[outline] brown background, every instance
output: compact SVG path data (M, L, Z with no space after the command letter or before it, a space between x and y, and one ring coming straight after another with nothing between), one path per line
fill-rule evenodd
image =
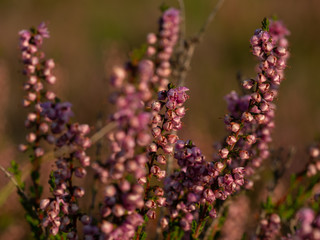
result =
M145 42L146 33L157 30L157 21L160 14L159 5L163 2L159 0L107 0L103 1L63 0L48 1L32 0L0 0L0 163L7 167L12 159L22 163L27 161L24 156L16 151L16 146L24 140L26 132L23 123L27 112L21 106L23 77L20 73L21 67L19 60L18 31L44 21L48 23L51 36L45 43L44 49L47 55L55 59L57 66L55 73L59 79L54 89L62 98L73 103L76 120L94 125L100 112L105 118L110 111L107 102L109 89L107 77L113 64L126 60L127 52ZM320 40L320 0L226 0L215 20L208 30L204 40L196 51L186 84L190 89L190 99L187 104L189 108L181 135L185 139L194 139L210 160L212 153L212 142L221 140L225 133L222 118L226 112L226 105L222 97L233 89L238 90L236 75L240 70L246 77L254 76L255 58L250 54L249 40L255 29L259 27L262 19L275 14L286 23L291 32L290 40L291 55L286 80L282 83L280 96L277 102L277 126L274 135L274 146L288 147L293 146L297 149L294 165L298 168L302 166L306 158L305 152L306 146L318 136L320 131L320 76L319 72ZM22 217L22 210L14 193L0 209L0 239L26 239L27 228ZM187 32L190 35L198 31L216 2L208 0L186 0ZM0 174L0 189L9 181ZM170 5L177 6L177 1L165 1ZM49 170L43 169L44 183Z

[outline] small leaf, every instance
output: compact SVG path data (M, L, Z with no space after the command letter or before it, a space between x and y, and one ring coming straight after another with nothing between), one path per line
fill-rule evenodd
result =
M262 30L265 31L269 31L269 25L270 23L268 18L264 18L262 22Z
M169 83L168 86L168 88L169 90L175 88L175 85L173 83Z
M195 233L197 226L197 221L195 220L193 220L191 225L191 229L192 235Z

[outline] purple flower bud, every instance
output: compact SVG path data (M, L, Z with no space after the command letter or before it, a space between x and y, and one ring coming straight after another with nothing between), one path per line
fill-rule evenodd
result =
M145 204L146 207L149 208L155 208L156 206L155 202L152 200L148 200Z
M45 210L49 205L50 204L50 200L48 199L42 199L40 202L40 208L41 210Z
M240 150L239 153L240 158L243 160L249 159L249 155L248 151L242 150Z
M161 103L157 101L153 102L151 105L151 109L154 111L159 112L161 109Z
M165 217L161 219L160 222L161 228L164 229L168 226L169 222L169 220Z
M262 44L262 48L264 52L265 51L267 53L271 52L274 47L274 45L270 42L266 42Z
M240 124L233 122L229 124L231 125L231 131L234 132L238 132L240 128Z
M116 204L114 207L113 205L112 212L116 217L120 217L124 215L125 214L125 210L123 206L119 204Z
M232 136L227 137L226 141L228 145L232 145L236 143L237 141L236 137L232 135Z
M113 227L112 223L111 223L107 221L103 221L101 225L101 230L103 233L107 235L107 234L111 233L112 229L113 231Z
M34 152L36 157L40 157L44 155L44 150L40 147L39 147L35 149Z
M228 157L229 151L227 148L222 148L224 149L219 150L219 153L220 157L224 159Z
M217 216L216 210L214 208L209 212L209 216L212 218L216 218Z
M75 176L80 177L78 178L82 178L86 176L87 172L85 169L86 168L81 167L77 167L75 170Z
M156 127L151 130L152 132L153 137L156 138L161 135L161 129L158 127Z
M46 98L51 101L55 99L56 96L55 93L48 91L46 93Z
M282 47L280 46L276 48L275 51L279 56L285 56L287 53L287 51L285 47Z
M162 197L159 197L156 202L158 203L156 204L160 207L162 207L166 205L166 198Z
M50 75L46 77L46 81L50 84L55 84L56 80L56 77L52 75Z
M157 158L157 162L164 165L165 163L166 165L166 157L163 155L158 155Z
M72 213L76 213L79 209L78 205L74 203L72 204L71 205L71 211Z
M141 177L143 178L139 178L138 181L139 184L144 185L147 181L146 177Z
M190 223L184 218L183 217L180 221L180 225L184 231L189 231L190 229Z
M85 225L89 225L91 222L91 217L90 217L87 215L83 215L80 219L81 222Z
M157 38L155 34L153 33L149 33L147 36L147 43L150 44L155 44L157 40Z
M150 219L155 219L156 217L156 212L155 211L150 209L146 214Z
M31 132L32 133L28 133L26 137L27 142L32 143L37 139L37 137L35 133Z
M155 143L151 143L148 147L148 152L157 152L157 145Z
M28 146L24 144L19 144L18 149L20 150L18 151L25 152L28 148Z
M74 190L73 194L76 198L80 198L84 196L85 192L85 190L81 187L75 187Z

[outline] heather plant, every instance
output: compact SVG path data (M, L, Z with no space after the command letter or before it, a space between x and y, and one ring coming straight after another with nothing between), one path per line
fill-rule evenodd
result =
M110 78L111 93L109 99L114 108L103 128L98 129L94 135L88 136L95 127L75 122L71 103L63 101L48 87L57 80L54 74L55 61L47 58L41 49L45 38L49 38L49 32L45 23L29 30L23 30L18 34L23 70L26 80L23 86L26 93L22 106L29 109L25 126L28 130L25 144L19 145L19 150L28 154L31 166L30 170L23 168L13 161L8 171L0 165L2 171L15 185L34 239L106 239L110 240L143 239L228 239L228 215L235 219L237 206L229 213L229 207L238 202L239 196L244 199L253 194L260 195L253 188L265 171L273 176L275 184L268 189L268 196L263 196L259 208L243 214L254 220L253 228L241 223L241 239L320 239L320 223L319 194L316 189L320 179L320 143L313 144L309 149L305 169L293 174L285 164L268 167L272 161L285 162L290 158L289 154L277 160L276 151L271 147L272 132L275 127L276 104L281 84L285 80L285 72L290 54L289 31L283 22L274 18L264 18L260 28L256 29L249 41L252 55L258 59L255 78L241 79L240 93L233 91L225 96L227 111L224 121L227 133L225 138L218 144L213 157L206 157L194 141L181 139L180 131L184 127L183 118L187 113L191 89L185 80L195 48L202 39L207 28L222 4L220 0L199 33L189 38L185 36L185 18L183 0L179 9L162 6L158 32L147 34L145 44L130 53L130 58L122 65L113 66ZM285 172L291 178L290 185L281 196L273 196L272 192ZM40 182L41 165L48 160L52 166L47 185ZM96 142L103 138L108 139L107 156L101 158L99 149L96 156L87 150L103 147ZM91 205L86 201L83 205L80 199L87 199L91 190L92 198ZM26 181L21 171L30 171L30 181ZM90 190L80 179L94 183ZM49 191L44 197L43 187L48 187Z

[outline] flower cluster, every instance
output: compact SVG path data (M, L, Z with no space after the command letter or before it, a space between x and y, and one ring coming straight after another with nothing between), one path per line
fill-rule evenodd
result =
M316 145L312 146L311 146L309 150L309 155L310 159L307 168L307 175L309 176L313 176L317 174L320 170L320 158L319 160L320 153L319 144Z
M151 57L151 56L156 55L155 63L156 63L155 75L153 76L152 81L156 87L160 90L166 90L168 85L170 81L168 79L172 72L170 60L172 56L173 52L179 36L180 12L178 9L170 8L164 12L160 20L160 27L158 37L153 33L148 34L147 39L149 46L147 50L147 55Z
M298 223L299 221L299 226L293 236L291 236L283 238L285 240L316 240L320 239L320 214L316 214L312 209L308 208L303 208L297 213Z
M111 78L111 84L115 87L117 91L110 101L116 105L117 111L111 116L111 120L117 124L116 129L111 132L108 137L111 142L111 149L112 153L105 163L101 164L95 163L92 166L102 182L106 184L104 192L104 199L101 210L102 223L100 227L100 230L106 239L131 239L134 235L137 227L144 223L143 218L138 212L144 205L144 189L139 180L145 178L146 175L145 166L148 160L146 153L146 148L151 140L150 124L151 118L151 114L146 105L150 100L152 96L150 89L150 82L154 72L154 64L149 60L142 59L136 65L130 63L124 68L118 67L114 68ZM131 182L127 179L135 179Z
M234 146L240 149L239 158L229 156L229 148L220 149L220 156L230 157L228 160L231 166L246 166L246 176L250 176L254 174L256 168L260 167L263 160L269 156L269 144L272 140L271 133L274 126L275 106L273 102L274 98L278 95L278 89L280 84L284 78L284 73L289 55L288 50L288 42L286 38L289 32L281 22L277 21L272 21L269 26L269 30L265 29L257 29L250 41L252 46L252 53L259 58L258 73L255 79L251 79L243 81L243 87L251 93L241 96L232 91L226 98L228 105L229 115L226 116L225 120L228 129L235 133L227 137L226 141L228 146ZM246 183L246 188L252 188L253 182L248 179ZM236 136L242 137L236 142Z
M39 178L40 174L41 158L44 154L44 148L40 143L42 139L46 139L49 127L47 121L41 114L41 110L40 103L47 101L52 101L56 98L54 93L46 90L46 84L54 84L57 78L51 73L56 63L51 59L46 59L44 53L39 49L42 47L43 39L49 37L49 33L45 24L41 23L37 28L32 28L29 30L23 30L19 32L20 37L19 42L21 53L21 58L24 65L23 73L27 77L27 81L24 84L24 89L26 92L23 102L23 106L27 108L32 108L28 114L25 123L26 128L30 129L30 131L26 136L27 144L20 144L19 149L22 151L30 150L31 154L32 170L31 174L33 187L32 196L34 205L38 208L41 194L41 188L39 185Z
M162 227L164 228L168 225L169 221L178 222L180 227L185 231L190 231L192 221L201 222L208 213L211 218L216 218L216 210L212 207L216 200L217 199L225 200L230 195L238 189L244 182L244 173L243 168L235 168L231 173L221 174L224 167L220 161L215 163L205 161L205 157L201 153L200 149L198 148L190 141L185 142L181 140L178 140L175 147L175 157L177 160L180 170L173 173L170 177L165 180L165 189L167 204L169 209L170 215L162 220ZM200 205L204 206L202 212L200 210Z
M111 129L107 135L111 147L105 162L99 159L93 164L86 152L92 143L88 137L90 127L85 124L71 123L70 119L73 115L70 102L60 102L53 92L45 90L45 83L54 84L57 78L51 73L55 65L52 59L47 60L39 49L42 45L43 39L49 37L48 31L44 23L28 31L24 30L20 32L20 44L24 66L24 73L28 79L24 85L27 95L22 103L26 107L35 107L28 115L25 125L32 130L27 135L28 144L19 146L21 150L31 150L33 191L30 199L31 209L35 213L30 222L41 231L36 232L45 236L52 235L56 238L79 239L142 239L144 230L149 219L155 219L158 211L160 216L159 221L166 239L200 239L203 235L203 229L210 225L205 221L219 217L217 224L213 221L213 232L220 228L227 212L224 205L226 200L244 186L248 189L254 185L250 178L270 154L269 145L272 140L271 135L274 125L275 107L274 100L278 95L279 85L284 79L284 73L289 55L286 36L290 33L281 22L264 20L262 29L257 29L250 41L253 55L259 58L256 78L243 81L244 94L240 95L233 91L226 96L229 114L224 119L228 133L213 161L208 161L197 146L191 141L180 141L177 133L182 127L182 120L186 112L185 104L188 97L189 88L182 86L175 87L171 82L174 70L180 71L175 64L180 64L179 53L174 56L174 49L179 37L179 26L181 19L179 10L170 8L161 15L159 34L150 33L147 37L147 48L138 49L138 55L132 54L130 61L123 66L113 68L110 83L114 90L109 101L115 105L115 111L109 118ZM290 204L294 187L290 188L284 197L276 204L265 205L268 210L258 224L257 239L272 240L280 235L281 219L285 219L280 203ZM100 184L101 194L93 193L92 207L100 196L98 217L91 212L87 214L80 209L79 199L85 195L85 189L75 184L74 177L85 178L89 165L94 171L96 184ZM304 208L297 213L298 225L296 233L283 239L320 239L320 216L310 209ZM49 182L52 196L40 200L42 188L38 185L41 156L45 154L39 140L45 140L55 146L55 167L50 176ZM310 161L306 176L316 176L320 168L320 149L318 144L310 149ZM179 167L172 172L168 163L170 159L176 160L175 165ZM303 205L299 201L298 206L287 211L292 214ZM293 184L297 184L307 171L294 179ZM315 183L305 188L307 197ZM83 229L79 231L78 221L82 223ZM283 230L288 222L282 222Z
M164 90L159 92L158 97L158 101L153 102L151 107L154 112L154 115L152 121L152 134L154 138L154 142L149 146L150 151L155 153L158 151L158 147L162 149L164 153L169 154L173 154L173 149L178 137L178 136L172 132L181 129L182 125L181 119L185 116L185 108L183 105L188 98L188 96L186 93L189 89L185 87L179 87L177 88L173 88L167 91ZM157 162L161 164L166 164L166 159L164 155L157 155Z
M166 165L168 155L173 155L174 149L174 145L178 139L178 136L172 131L178 131L181 127L181 120L185 113L185 109L183 105L188 98L186 91L189 90L185 87L180 87L176 88L172 88L167 91L163 90L158 93L158 101L153 102L151 105L152 111L153 109L152 128L153 142L148 146L149 158L148 165L149 173L146 179L141 179L139 180L146 183L146 195L147 199L145 204L147 212L147 216L153 220L156 216L155 208L158 206L162 208L165 204L164 192L161 187L157 186L153 189L154 196L151 198L149 190L150 190L150 180L151 176L155 176L159 180L165 179L166 174L166 170L162 170L159 165Z
M208 203L212 204L216 199L214 192L208 187L214 183L213 173L208 171L207 164L204 157L201 153L200 149L198 148L190 141L185 142L181 140L178 140L175 149L175 157L178 161L179 166L181 170L175 172L165 180L165 185L164 189L167 203L170 214L171 221L178 219L180 225L184 231L189 231L191 228L191 224L193 220L198 218L199 214L197 205L201 203L203 204ZM162 227L165 228L169 222L169 218L167 217L162 220ZM216 211L212 210L209 215L214 216Z
M150 199L146 198L149 186L146 186L146 194L142 184L149 184L151 174L160 179L165 178L165 172L153 163L158 148L157 144L161 144L167 153L172 152L173 147L169 145L175 142L177 137L173 135L161 137L161 131L163 119L159 112L162 107L160 101L166 100L159 98L158 102L151 103L157 89L166 89L169 82L168 78L171 74L170 61L174 46L178 38L179 16L179 10L169 9L164 12L160 22L160 32L158 36L152 33L147 36L148 47L146 51L146 58L133 60L123 68L119 67L114 68L111 78L111 83L117 91L111 98L111 102L116 105L117 111L112 115L111 120L117 123L117 129L109 134L112 153L106 162L102 164L94 163L93 166L101 181L106 184L104 202L101 210L103 221L100 229L106 238L116 238L129 239L133 237L137 227L144 222L142 215L146 214L150 218L154 218L156 213L153 209L156 205L155 201L162 206L164 205L163 191L161 187L152 188L158 199ZM171 105L171 116L167 115L165 119L167 131L180 128L182 124L178 122L184 113L180 110L180 117L174 116L176 109L182 105L181 99L177 100L171 95L171 102L176 105ZM165 165L165 155L157 155L157 160ZM179 97L184 94L185 90L179 88ZM149 167L149 173L146 177L146 163ZM170 94L174 94L174 90L169 90ZM152 135L156 141L152 143ZM133 177L136 181L129 180ZM149 130L152 123L152 131ZM166 90L162 94L167 94Z
M280 216L275 213L273 213L268 216L260 221L259 228L260 226L260 232L258 238L258 239L265 240L270 240L275 239L276 236L279 235L281 226L281 221Z
M255 84L256 90L251 96L251 100L255 105L251 107L250 111L259 125L252 134L256 137L257 140L252 151L253 159L247 170L247 175L251 176L254 172L254 168L260 166L262 160L266 159L269 155L269 148L268 144L272 141L271 134L272 130L274 127L275 106L273 103L273 99L278 96L278 89L280 84L284 78L284 71L287 65L287 61L289 56L288 47L288 42L286 38L289 32L285 26L279 21L271 21L268 32L260 29L256 30L254 35L251 39L252 53L260 59L258 74L255 80L252 84ZM250 84L245 87L250 89Z
M76 199L83 197L85 193L84 188L72 185L72 180L73 174L80 179L86 176L86 169L90 164L90 157L86 155L85 151L90 145L90 140L86 136L90 130L89 125L75 123L69 124L69 118L73 115L70 103L55 103L47 102L42 104L41 103L42 113L50 124L50 130L52 134L48 136L51 142L57 147L57 151L62 150L61 155L56 160L55 164L57 169L51 173L50 182L53 197L49 199L43 199L40 203L40 209L44 211L45 216L42 222L43 227L49 227L51 235L55 235L60 231L68 233L68 239L77 239L76 220L82 216L79 212L79 207ZM74 159L80 163L80 167L75 164Z

